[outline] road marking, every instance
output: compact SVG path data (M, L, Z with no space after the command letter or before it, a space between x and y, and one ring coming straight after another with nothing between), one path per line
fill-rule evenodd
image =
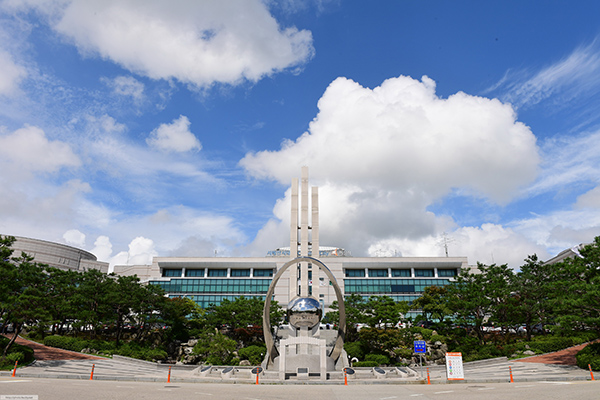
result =
M3 380L1 381L0 382L3 383L14 383L27 382L31 382L31 380L9 380L5 381Z
M196 392L195 393L195 394L199 394L204 395L211 396L214 394L210 393Z
M452 393L455 391L443 391L439 392L434 392L434 394L441 394Z
M410 395L410 397L424 396L423 395L425 394L414 394Z
M518 385L520 386L516 386L514 387L521 388L530 387L534 387L537 385Z
M394 396L390 396L392 397L388 397L380 398L380 400L394 399L398 397Z
M488 387L486 388L480 388L476 390L493 390L496 388L494 387Z

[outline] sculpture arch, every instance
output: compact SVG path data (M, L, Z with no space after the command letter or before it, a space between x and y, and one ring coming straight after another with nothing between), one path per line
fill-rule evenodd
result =
M346 329L346 320L344 299L343 294L334 276L327 266L316 258L310 257L299 257L284 264L280 270L274 276L266 296L263 312L263 329L266 347L268 352L266 367L270 366L279 354L274 342L273 336L271 332L270 315L270 307L275 287L283 274L290 266L303 262L307 262L318 266L327 276L333 285L339 307L339 314L338 335L334 346L329 355L336 363L342 352Z

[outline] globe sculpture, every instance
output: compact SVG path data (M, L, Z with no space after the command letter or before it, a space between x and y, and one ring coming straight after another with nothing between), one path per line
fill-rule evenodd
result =
M287 311L288 320L291 325L296 328L300 328L304 327L311 329L318 325L322 317L322 310L319 302L317 299L310 297L299 297L294 299L288 304Z

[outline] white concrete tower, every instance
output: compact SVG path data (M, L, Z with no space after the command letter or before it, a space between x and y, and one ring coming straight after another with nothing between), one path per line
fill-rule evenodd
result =
M302 169L300 183L297 178L292 179L291 200L290 239L290 257L295 258L299 256L310 256L318 258L319 254L319 248L318 187L311 187L310 207L311 211L309 215L309 200L308 167L304 166ZM297 296L305 297L311 295L309 271L311 270L313 286L312 284L313 296L316 287L318 291L319 278L318 268L314 270L306 263L301 263L298 273L292 273L290 277L290 300ZM318 298L318 292L315 296Z

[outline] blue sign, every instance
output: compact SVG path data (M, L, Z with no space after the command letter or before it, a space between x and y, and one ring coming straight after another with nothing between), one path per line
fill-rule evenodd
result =
M417 353L426 353L426 341L414 341L414 352Z

